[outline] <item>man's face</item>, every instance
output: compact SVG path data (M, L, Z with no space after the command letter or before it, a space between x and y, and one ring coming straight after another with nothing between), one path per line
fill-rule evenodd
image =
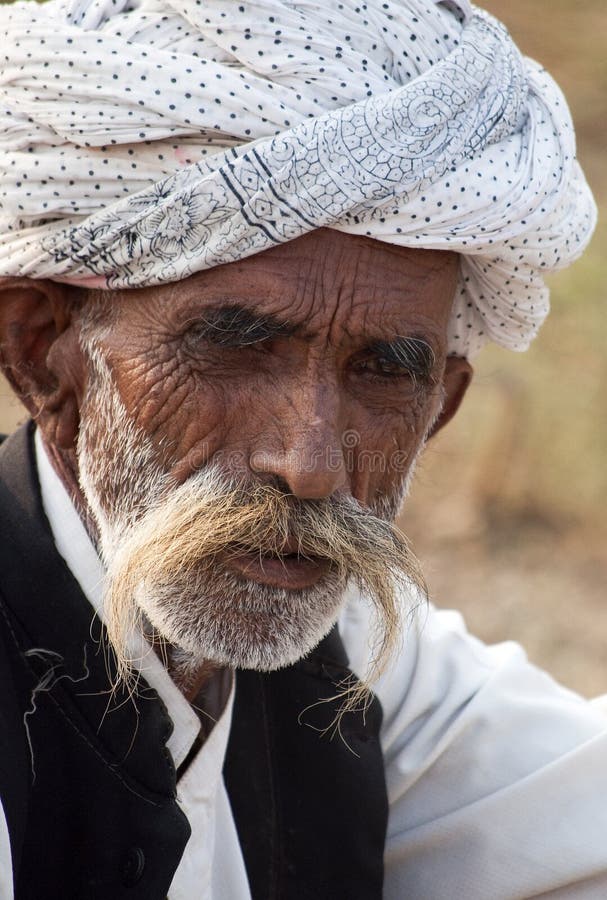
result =
M112 325L93 338L99 363L83 408L80 459L82 489L98 520L102 546L110 566L137 522L179 488L221 493L223 488L209 482L209 472L240 486L265 486L290 503L295 515L341 503L334 526L349 508L374 512L373 520L394 516L407 475L441 404L446 353L446 329L455 288L457 257L449 253L401 248L324 229L251 258L204 272L179 283L122 292L115 298ZM189 596L187 617L215 614L214 637L238 607L240 616L222 650L206 645L203 652L225 662L273 667L292 660L321 636L338 612L347 579L366 579L324 545L321 526L293 521L277 533L239 533L222 549L204 550L204 563L195 561L184 567L197 583L170 587L177 597ZM160 600L138 599L146 614L165 635L190 651L201 637L199 623L186 638L187 622L173 628L175 602L164 591ZM238 630L255 630L257 639L270 643L261 653L239 651L232 661L225 647L238 641ZM289 616L296 619L286 649L275 635L289 632ZM184 505L191 508L196 498L183 494ZM163 511L153 527L159 530L167 514Z
M110 335L101 343L129 417L149 436L169 470L180 483L206 462L216 460L232 473L278 477L298 498L313 499L345 491L367 506L392 493L406 471L404 460L413 458L441 401L441 384L446 352L446 328L455 287L457 256L442 252L401 248L322 229L257 256L201 273L179 283L122 292L113 300L117 313ZM422 339L432 352L423 355L402 338ZM407 362L408 356L420 368L416 373Z

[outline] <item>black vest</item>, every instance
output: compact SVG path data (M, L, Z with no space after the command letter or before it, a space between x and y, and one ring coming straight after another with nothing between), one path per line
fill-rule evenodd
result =
M0 793L11 836L16 900L164 900L190 834L189 824L176 801L176 774L166 743L173 727L160 697L143 682L134 698L109 693L114 671L98 621L91 622L91 608L57 552L41 504L33 457L31 425L9 438L0 451ZM234 715L224 773L254 900L373 900L381 897L387 801L378 735L382 712L376 698L366 714L348 713L342 723L343 739L320 734L336 713L336 703L325 703L299 716L320 698L333 696L337 682L350 674L341 640L335 630L304 661L273 674L238 671Z

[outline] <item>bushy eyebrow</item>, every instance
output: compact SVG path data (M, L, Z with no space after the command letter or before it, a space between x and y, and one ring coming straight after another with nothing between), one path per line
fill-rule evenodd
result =
M257 313L237 304L230 304L207 310L192 323L191 328L198 336L220 346L231 347L244 347L278 337L289 337L299 330L295 324L283 321L273 315Z
M436 359L434 351L428 342L423 338L416 336L399 337L391 341L376 341L367 347L367 351L388 361L406 369L413 378L425 382L431 382Z
M198 337L220 346L237 348L248 346L278 337L288 337L300 333L305 336L305 329L296 323L285 321L271 314L259 313L237 303L230 303L205 310L203 314L196 317L190 328ZM436 359L433 349L424 338L417 336L405 336L389 340L377 340L366 346L365 352L382 357L389 361L406 369L413 378L425 382L430 382Z

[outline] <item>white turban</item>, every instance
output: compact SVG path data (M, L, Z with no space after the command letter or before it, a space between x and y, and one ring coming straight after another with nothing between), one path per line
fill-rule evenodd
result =
M243 258L322 226L405 246L451 250L461 254L460 276L449 335L450 352L471 356L489 339L512 349L526 349L549 309L543 273L567 265L581 253L595 226L595 205L575 157L574 132L565 100L552 78L535 63L521 57L502 25L464 0L72 0L50 0L46 3L20 2L0 8L4 63L0 80L0 275L21 275L110 288L132 287L179 280L199 270Z

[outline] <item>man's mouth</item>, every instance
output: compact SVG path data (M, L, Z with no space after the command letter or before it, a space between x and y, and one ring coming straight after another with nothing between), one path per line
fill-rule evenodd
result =
M229 569L250 580L271 586L295 590L313 586L327 573L331 564L328 558L303 554L287 544L280 553L268 552L261 550L252 551L236 550L225 557L225 564Z

